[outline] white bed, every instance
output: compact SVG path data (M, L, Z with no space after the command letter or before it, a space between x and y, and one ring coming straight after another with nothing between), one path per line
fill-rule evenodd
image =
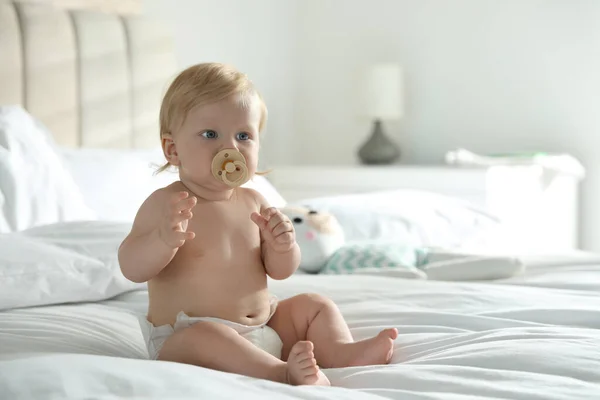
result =
M38 5L18 5L0 0L0 399L234 399L238 398L317 399L482 399L571 400L600 398L600 256L582 253L540 257L523 257L524 273L493 281L413 279L383 270L363 275L296 275L283 282L271 281L272 291L281 298L308 291L329 295L340 307L356 339L372 335L383 327L395 326L400 331L391 365L383 366L325 370L333 388L293 387L190 366L149 360L136 315L146 312L147 288L124 280L116 263L116 248L126 233L139 202L153 189L175 178L171 175L153 176L148 162L160 163L156 117L160 95L173 74L175 65L169 35L160 25L145 18L64 10ZM477 234L494 226L493 218L463 203L424 194L399 192L356 198L337 214L349 236L376 239L392 235L429 245L482 244ZM286 203L264 179L252 182L276 206ZM396 210L387 215L383 206L370 216L364 211L377 198ZM326 199L316 199L311 204L336 204ZM110 42L98 42L97 37L111 38ZM48 129L41 128L32 117L42 122Z
M400 333L395 345L396 353L390 366L325 370L335 388L294 388L189 366L149 361L134 313L146 310L146 291L129 292L111 300L95 303L20 309L3 313L0 318L0 391L6 399L29 398L220 398L288 398L303 399L324 398L461 399L596 399L600 389L600 259L576 267L573 263L530 272L531 285L527 285L524 278L515 279L516 285L498 284L416 281L381 277L297 276L287 281L272 283L274 293L283 297L308 290L330 295L340 306L356 338L368 337L384 326L396 326Z

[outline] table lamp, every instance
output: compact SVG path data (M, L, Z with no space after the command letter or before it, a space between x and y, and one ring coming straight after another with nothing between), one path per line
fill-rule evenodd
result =
M378 64L370 67L367 72L364 97L365 101L365 108L367 116L373 120L373 127L370 138L359 148L358 155L363 164L390 164L396 161L400 155L400 148L384 133L383 122L401 119L403 115L403 85L402 72L400 66L396 64Z

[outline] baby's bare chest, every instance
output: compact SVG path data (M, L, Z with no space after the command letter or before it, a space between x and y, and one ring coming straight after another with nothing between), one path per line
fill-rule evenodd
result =
M192 210L193 216L189 223L187 230L195 233L195 238L184 245L187 250L196 253L205 253L215 251L228 253L234 250L242 251L252 249L260 246L260 235L258 227L251 219L252 213L258 211L256 207L245 204L199 204Z

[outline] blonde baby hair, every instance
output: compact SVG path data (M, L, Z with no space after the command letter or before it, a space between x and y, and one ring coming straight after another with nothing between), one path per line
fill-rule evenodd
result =
M159 114L160 138L173 132L177 126L181 126L189 112L195 107L220 101L234 95L239 95L241 107L248 107L253 97L257 96L261 104L262 114L259 126L259 133L263 130L267 117L267 107L262 97L248 77L230 65L219 63L201 63L189 67L182 71L173 81L164 95ZM170 167L169 161L159 168L156 173L164 171Z

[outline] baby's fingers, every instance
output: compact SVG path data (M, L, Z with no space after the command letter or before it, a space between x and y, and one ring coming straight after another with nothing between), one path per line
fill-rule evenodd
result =
M193 232L181 232L181 234L183 238L182 240L191 240L195 238L195 233Z
M257 213L253 213L251 216L252 221L258 226L261 232L262 237L269 242L273 240L273 235L268 226L268 221L261 215Z
M170 200L172 204L178 203L179 201L188 197L189 197L189 193L186 191L179 191L179 192L171 194L170 196Z
M186 220L188 220L192 218L193 217L193 213L190 211L185 211L174 215L172 222L174 224L178 224Z
M262 216L268 221L270 220L273 215L277 214L277 209L274 207L268 207L270 208L263 209L261 213Z
M173 213L179 213L182 211L191 209L196 205L197 201L196 197L192 197L188 198L186 196L186 198L179 200L179 198L176 202L172 203L171 209Z
M293 227L290 221L282 221L278 224L273 228L272 227L272 232L274 236L278 236L286 232L291 232L293 231Z
M263 230L266 228L268 224L268 220L264 218L265 217L255 212L251 214L251 219L259 228L259 229Z
M190 231L180 231L178 230L173 232L173 238L176 240L183 241L190 240L195 238L195 233Z
M276 237L276 242L280 244L289 244L293 242L294 241L294 237L293 233L289 232L286 232Z

